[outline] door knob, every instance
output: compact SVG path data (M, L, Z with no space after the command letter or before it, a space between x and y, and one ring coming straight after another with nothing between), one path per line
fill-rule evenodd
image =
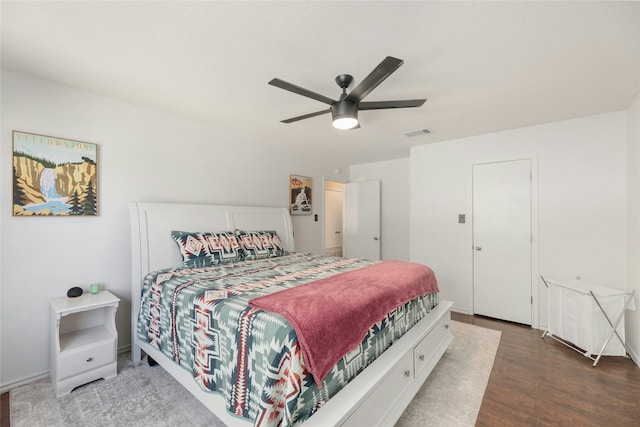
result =
M478 251L482 250L482 247L480 246L475 246L475 249Z

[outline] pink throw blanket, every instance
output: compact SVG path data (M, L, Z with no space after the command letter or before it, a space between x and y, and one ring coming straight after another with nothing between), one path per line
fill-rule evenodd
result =
M435 275L430 268L420 264L390 260L359 269L332 276L299 286L252 299L248 303L253 307L280 314L288 320L296 331L307 367L319 387L325 376L339 360L359 345L369 329L396 308L420 296L438 291Z

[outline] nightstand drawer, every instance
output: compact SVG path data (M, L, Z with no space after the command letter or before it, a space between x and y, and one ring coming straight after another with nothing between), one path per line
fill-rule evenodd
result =
M116 361L115 352L116 339L84 349L61 353L59 360L59 370L58 379L62 379L85 372Z

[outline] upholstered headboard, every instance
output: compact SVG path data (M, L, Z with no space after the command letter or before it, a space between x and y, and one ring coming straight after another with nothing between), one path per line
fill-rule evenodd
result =
M137 317L140 305L141 288L144 277L150 272L165 268L182 266L182 259L177 245L171 236L171 231L204 232L229 231L240 229L249 231L268 230L276 230L284 247L288 251L295 251L291 218L286 208L245 206L235 206L165 203L146 203L130 202L132 257L132 352L135 346Z

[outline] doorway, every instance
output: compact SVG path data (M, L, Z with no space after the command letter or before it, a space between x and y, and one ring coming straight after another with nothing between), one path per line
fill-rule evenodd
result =
M534 324L533 320L533 247L534 237L532 215L532 173L531 158L478 164L473 165L472 178L473 236L473 291L474 313L491 317L529 325Z
M343 257L343 212L344 190L344 184L332 181L324 181L324 256L330 256Z
M324 256L339 256L351 258L362 258L374 260L380 260L381 247L380 240L380 189L381 185L379 180L343 184L338 182L324 180L324 194L323 249Z

